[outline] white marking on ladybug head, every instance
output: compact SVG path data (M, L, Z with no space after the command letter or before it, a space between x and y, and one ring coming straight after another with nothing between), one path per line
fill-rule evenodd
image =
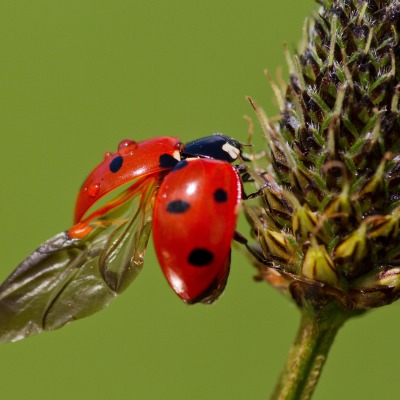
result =
M240 150L237 148L233 146L227 142L222 146L222 149L229 154L232 159L236 160L238 157L240 153Z
M178 150L177 150L173 152L173 156L176 160L181 161L180 151Z

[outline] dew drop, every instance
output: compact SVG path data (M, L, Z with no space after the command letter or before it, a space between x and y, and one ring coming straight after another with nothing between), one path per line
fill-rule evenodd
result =
M181 142L177 142L176 144L175 142L174 149L175 149L180 151L184 149L184 144Z
M95 197L99 194L101 186L100 183L94 183L88 187L88 192L89 196L93 198Z
M111 158L113 154L112 152L105 152L103 157L104 161L105 161Z
M127 155L131 154L137 149L138 145L139 144L135 141L128 139L124 139L126 140L121 141L118 146L118 154L124 156L122 155Z

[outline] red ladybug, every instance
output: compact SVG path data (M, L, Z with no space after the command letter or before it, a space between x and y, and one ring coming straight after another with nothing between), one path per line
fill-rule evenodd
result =
M190 303L202 302L211 303L219 296L225 286L229 271L230 261L230 248L235 230L237 217L242 196L240 177L234 167L226 162L210 159L196 159L192 158L180 162L164 179L158 192L153 215L153 235L155 249L164 274L172 288L183 301Z
M142 268L144 254L153 224L155 248L163 271L172 288L187 303L209 303L218 298L226 283L230 262L230 246L234 235L238 210L242 198L241 180L235 168L229 164L239 157L242 147L240 143L223 135L214 135L182 145L179 138L161 137L137 143L130 140L121 141L117 153L106 153L104 161L95 168L85 181L78 195L75 211L75 225L70 229L55 236L44 243L21 263L0 287L0 342L13 341L47 330L55 329L71 321L93 314L106 306L133 281ZM86 216L89 209L106 194L127 183L132 185L101 207Z

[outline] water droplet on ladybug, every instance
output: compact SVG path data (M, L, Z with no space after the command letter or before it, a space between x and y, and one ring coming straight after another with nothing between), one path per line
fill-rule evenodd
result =
M111 158L113 154L112 152L105 152L103 157L104 161L105 161Z
M99 194L101 186L100 183L94 183L88 187L88 192L89 196L93 198L95 197Z
M175 149L180 151L184 149L184 144L181 142L177 142L176 144L175 142L174 149Z
M121 141L118 146L118 154L122 156L125 155L131 154L137 149L138 145L139 144L135 141L128 139L124 139L126 140Z

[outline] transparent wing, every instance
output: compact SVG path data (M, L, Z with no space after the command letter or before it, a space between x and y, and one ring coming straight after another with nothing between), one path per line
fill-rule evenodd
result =
M155 176L138 181L112 201L66 232L62 232L44 243L24 260L0 286L0 343L18 340L44 331L58 328L71 321L88 316L106 307L113 298L124 290L134 279L142 268L144 253L151 230L152 206L156 185Z

